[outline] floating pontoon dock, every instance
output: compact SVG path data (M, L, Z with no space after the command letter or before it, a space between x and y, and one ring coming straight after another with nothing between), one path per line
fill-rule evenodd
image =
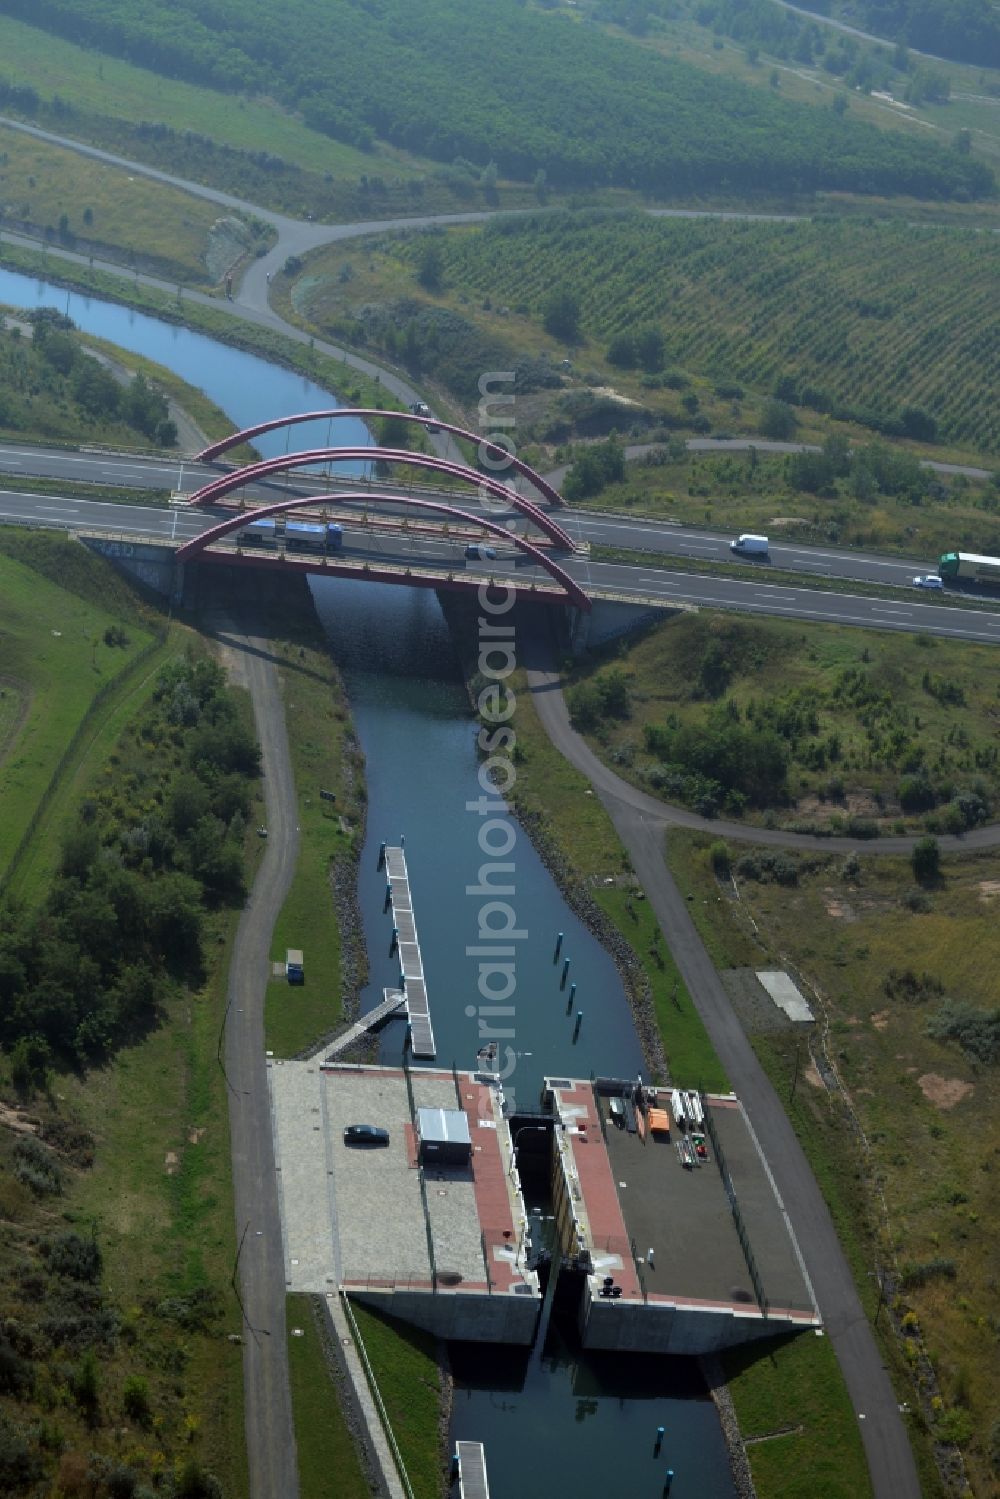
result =
M435 1058L436 1051L420 948L413 914L411 893L403 847L383 846L381 862L385 865L389 898L397 940L401 972L401 986L399 991L385 990L386 1004L394 993L402 993L405 999L409 1022L411 1047L414 1056L420 1058Z

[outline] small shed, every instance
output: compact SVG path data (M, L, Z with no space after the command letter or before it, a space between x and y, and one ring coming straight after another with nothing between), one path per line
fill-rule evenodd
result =
M419 1138L419 1158L421 1163L428 1166L462 1166L468 1164L471 1156L471 1139L467 1115L460 1109L451 1110L440 1108L417 1108L417 1131Z

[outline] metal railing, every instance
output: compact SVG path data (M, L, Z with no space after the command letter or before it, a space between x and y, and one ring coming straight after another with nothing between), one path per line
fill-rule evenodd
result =
M339 1294L352 1335L359 1354L372 1397L374 1402L402 1484L409 1499L415 1499L414 1492L380 1392L379 1387L346 1292L342 1288Z
M701 1094L704 1124L712 1144L713 1150L730 1206L737 1234L760 1311L765 1319L768 1315L768 1302L749 1238L722 1146L706 1098Z

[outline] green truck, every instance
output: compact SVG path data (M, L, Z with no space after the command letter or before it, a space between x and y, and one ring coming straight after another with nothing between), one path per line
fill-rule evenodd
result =
M982 555L959 552L950 552L940 556L938 572L944 582L964 582L984 586L1000 587L1000 559Z

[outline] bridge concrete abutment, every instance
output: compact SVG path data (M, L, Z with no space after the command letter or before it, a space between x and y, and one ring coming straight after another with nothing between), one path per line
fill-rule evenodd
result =
M144 586L178 604L182 598L184 579L184 566L176 562L174 545L129 540L84 533L80 538L89 549L106 558L118 569Z

